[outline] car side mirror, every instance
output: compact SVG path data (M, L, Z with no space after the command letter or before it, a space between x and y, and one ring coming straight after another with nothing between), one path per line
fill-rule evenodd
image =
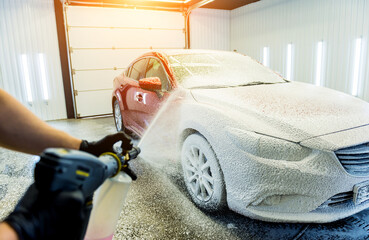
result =
M140 88L144 89L145 90L152 91L161 90L162 86L161 84L161 80L157 77L150 77L152 78L147 78L141 79L139 80L139 84Z

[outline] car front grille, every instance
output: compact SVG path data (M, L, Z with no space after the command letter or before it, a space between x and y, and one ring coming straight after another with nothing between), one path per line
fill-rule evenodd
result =
M369 143L365 143L367 144L363 144L355 146L337 150L335 153L340 162L347 172L353 175L358 176L365 176L369 175Z
M350 192L345 192L337 194L332 197L323 203L318 209L323 209L329 207L334 207L338 208L343 207L347 207L347 204L351 205L355 204L353 202L353 191L348 191Z
M326 205L327 205L331 207L340 205L344 203L352 202L353 200L353 192L351 191L349 192L345 192L337 194L336 195L332 197L323 204Z

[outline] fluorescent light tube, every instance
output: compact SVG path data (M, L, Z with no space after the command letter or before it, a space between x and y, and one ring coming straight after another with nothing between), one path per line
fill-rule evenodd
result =
M268 67L269 65L269 47L264 47L263 50L263 65Z
M357 37L355 47L354 63L353 80L352 91L352 95L356 96L358 95L359 81L360 65L361 51L362 39Z
M21 57L22 62L23 74L25 82L27 97L27 101L30 103L32 103L33 100L32 95L31 85L30 80L30 76L28 62L27 56L26 54L22 54Z
M292 70L292 43L291 43L287 45L287 57L286 74L286 79L291 80Z
M318 42L317 47L316 70L315 81L315 85L320 86L322 81L321 76L322 78L322 72L323 54L323 41L319 41L321 42Z
M42 85L43 95L44 100L49 100L48 88L47 86L46 69L45 54L41 53L39 53L38 56L39 64L41 75L41 81Z

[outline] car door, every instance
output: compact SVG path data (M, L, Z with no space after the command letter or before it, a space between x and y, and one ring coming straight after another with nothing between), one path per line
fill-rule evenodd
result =
M146 68L147 62L147 58L143 58L138 60L134 63L129 68L124 79L124 83L120 89L121 95L123 99L122 103L123 103L122 115L124 126L128 129L138 134L141 134L141 128L138 122L137 117L136 111L139 109L141 104L138 96L141 91L139 87L139 81L144 75Z
M167 74L162 64L158 59L154 58L150 58L147 65L145 74L145 78L157 77L161 80L162 88L161 90L151 91L146 90L142 89L138 92L136 92L136 99L140 104L138 108L136 113L139 126L143 132L149 125L154 116L158 110L169 94L168 92L171 87L168 78Z

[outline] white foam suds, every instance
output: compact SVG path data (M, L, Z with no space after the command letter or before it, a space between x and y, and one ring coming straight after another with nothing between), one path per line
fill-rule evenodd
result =
M197 132L206 139L214 151L221 167L226 187L228 205L232 210L250 217L271 221L295 221L320 222L333 221L361 210L361 208L350 207L344 208L341 212L333 208L315 211L322 204L334 195L344 192L352 191L353 186L369 178L358 178L347 175L331 150L359 144L369 141L366 134L369 130L358 132L359 138L349 134L355 128L369 124L369 105L361 100L336 91L301 83L286 82L271 71L256 63L230 66L225 69L226 64L216 64L222 54L207 62L202 62L204 55L189 59L187 64L181 61L180 57L170 60L175 73L182 76L182 84L189 89L178 92L172 95L159 111L139 144L142 149L142 157L151 163L164 165L177 159L178 150L177 146L179 134L184 131ZM334 134L338 136L339 131L339 137L322 138L320 142L314 141L315 137ZM235 68L245 75L235 75ZM305 148L297 144L312 139L304 144ZM211 72L217 68L221 71ZM245 86L249 83L255 86Z
M178 128L181 117L181 105L185 98L185 91L180 88L170 93L171 94L163 104L152 120L149 126L144 133L138 144L141 149L140 157L151 163L156 165L165 164L169 161L176 161L176 156L178 156L177 142L178 136Z

